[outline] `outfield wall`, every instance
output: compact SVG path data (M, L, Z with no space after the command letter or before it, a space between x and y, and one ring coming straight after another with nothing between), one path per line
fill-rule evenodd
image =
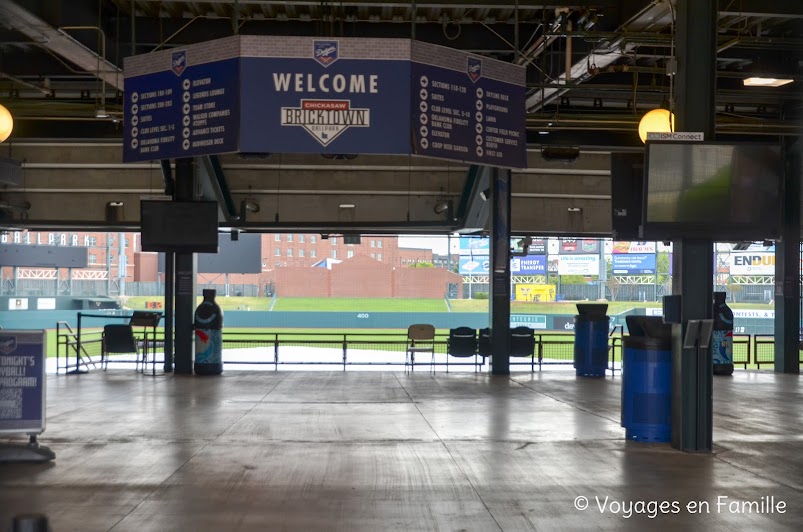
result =
M291 328L336 329L405 329L413 323L432 323L438 330L466 326L478 329L490 326L488 313L428 312L419 313L409 312L338 312L240 311L225 311L225 326L235 328L264 328L268 329ZM0 326L6 329L54 329L59 321L67 322L74 330L77 326L77 311L54 310L50 311L0 311ZM511 326L525 325L536 330L548 330L572 332L574 328L573 315L513 314L511 318ZM774 334L774 320L765 318L737 318L734 323L739 334ZM85 327L101 327L107 323L120 323L122 319L110 316L102 318L85 318L81 324ZM628 312L612 316L611 325L624 325L626 315L645 315L645 309L633 309ZM122 311L126 317L131 311Z

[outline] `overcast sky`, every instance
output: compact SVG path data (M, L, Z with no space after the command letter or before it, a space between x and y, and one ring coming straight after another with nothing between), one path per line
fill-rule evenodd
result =
M447 253L448 238L445 236L405 236L403 235L399 237L399 247L408 248L419 248L432 249L435 254L446 255ZM451 237L452 253L457 253L459 242L457 237Z

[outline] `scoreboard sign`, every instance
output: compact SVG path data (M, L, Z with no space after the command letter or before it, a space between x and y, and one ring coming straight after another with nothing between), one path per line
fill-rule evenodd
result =
M413 154L488 165L520 168L526 166L525 109L525 68L430 44L401 39L319 39L303 37L235 36L170 50L125 59L125 105L124 160L128 162L238 152L252 153Z

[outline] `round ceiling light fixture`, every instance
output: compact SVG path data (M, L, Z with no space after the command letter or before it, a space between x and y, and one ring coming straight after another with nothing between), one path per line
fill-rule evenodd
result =
M642 142L646 144L648 132L653 133L651 132L665 133L674 131L674 114L667 110L662 108L658 108L648 112L641 118L639 125L639 136Z
M8 109L1 105L0 106L0 142L4 142L11 134L13 129L13 119L11 114Z

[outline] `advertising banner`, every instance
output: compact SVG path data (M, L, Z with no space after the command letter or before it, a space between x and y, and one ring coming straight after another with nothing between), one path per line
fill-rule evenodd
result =
M641 254L652 254L656 253L656 242L650 242L636 241L630 242L624 241L626 242L613 242L612 253L615 254L624 254L628 253Z
M612 255L612 271L614 275L651 275L655 274L656 268L656 254L631 254L616 254Z
M551 285L531 284L515 284L515 301L532 302L554 302L556 297L556 285Z
M775 257L774 253L760 252L732 252L729 257L730 275L753 276L766 276L775 275Z
M487 237L460 237L459 242L459 255L490 255L490 239Z
M0 330L0 433L41 433L45 427L45 330Z
M547 316L543 315L518 314L510 314L510 328L524 326L534 329L541 329L543 330L547 328Z
M524 257L512 257L510 263L510 270L512 275L546 275L546 255L529 255Z
M125 59L124 161L129 162L238 152L251 153L416 154L487 165L526 168L525 107L525 67L440 46L403 39L339 38L239 35Z
M475 256L477 257L463 256L459 256L459 268L458 273L461 275L488 275L490 272L490 262L489 258L486 254L485 256Z
M569 255L559 257L558 266L558 275L571 275L594 276L599 275L599 255Z
M599 253L600 250L599 245L599 241L594 239L560 239L560 254L588 254Z

